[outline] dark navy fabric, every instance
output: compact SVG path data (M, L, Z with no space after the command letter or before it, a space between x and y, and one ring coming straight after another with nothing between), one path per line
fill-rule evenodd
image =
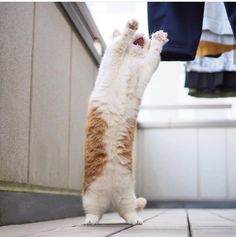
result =
M195 58L197 48L199 43L202 30L202 26L204 9L204 2L148 2L148 18L149 34L151 34L158 30L165 30L168 34L169 41L164 47L161 55L163 61L189 61ZM226 10L235 36L236 34L236 3L230 2L225 2Z
M186 72L186 76L185 87L189 88L188 96L189 95L194 97L205 98L215 98L232 97L236 97L236 72L226 71L210 73L203 72L199 72L189 71L191 72Z
M236 38L236 2L224 2L224 3L228 17L229 20L234 34L235 40Z
M188 61L194 59L200 38L202 29L204 2L196 2L198 3L190 2L148 2L148 16L149 34L151 34L158 30L165 30L168 34L169 41L163 48L161 57L163 61Z
M201 72L189 71L191 72L186 72L186 76L185 85L186 88L202 90L213 91L217 89L220 90L225 90L229 89L232 90L236 90L236 72L226 71L210 73L205 72Z

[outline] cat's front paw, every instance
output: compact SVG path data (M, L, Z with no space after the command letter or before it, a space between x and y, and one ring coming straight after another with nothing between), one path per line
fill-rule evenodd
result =
M168 34L165 32L161 30L159 31L158 31L153 34L152 35L152 39L157 40L160 44L161 42L162 47L164 45L169 41L167 37L168 37Z
M127 22L127 27L132 30L134 31L138 30L139 23L138 22L136 19L132 19Z

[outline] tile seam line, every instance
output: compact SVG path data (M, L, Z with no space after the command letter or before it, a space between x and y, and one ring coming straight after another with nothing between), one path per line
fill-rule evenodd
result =
M40 234L45 234L43 233L51 232L56 230L60 230L62 228L60 227L56 227L46 230L38 232L29 233L21 235L20 237L24 237L33 236ZM110 234L105 236L105 237L109 237L114 235L123 231L131 228L135 226L136 225L130 225L128 226ZM165 210L161 212L160 213L145 219L144 222L148 221L149 220L157 217L165 213L166 212L168 211L166 210ZM32 223L31 223L29 224L34 224ZM49 219L48 221L50 221ZM53 221L55 221L54 219Z
M187 221L188 227L187 225L188 232L188 236L191 237L193 236L191 225L191 224L188 211L186 208L185 210Z
M234 223L236 223L236 219L232 219L227 217L225 217L221 215L211 211L207 211L208 213L223 219L230 221Z
M137 225L128 225L130 226L121 229L117 231L105 236L106 237L114 236L115 235L128 229L130 229L135 226ZM163 214L169 210L165 210L163 211L162 212L151 217L147 218L142 222L146 223L145 222L151 219L153 219Z

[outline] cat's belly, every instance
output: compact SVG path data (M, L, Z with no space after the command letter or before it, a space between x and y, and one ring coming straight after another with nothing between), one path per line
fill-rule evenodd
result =
M106 148L107 158L107 162L104 168L101 176L94 181L93 188L98 189L103 192L107 192L108 195L117 195L122 196L122 193L126 193L130 188L133 192L134 183L133 172L133 161L132 156L134 135L136 123L136 120L129 120L123 121L119 121L111 126L108 126L107 130L104 136L103 142L104 142Z
M108 161L101 175L93 182L91 184L87 191L83 195L83 205L86 211L93 213L93 208L98 209L103 214L107 209L111 208L116 211L122 214L123 203L128 201L126 200L131 200L131 205L134 209L136 205L134 191L134 179L129 171L124 167L118 163L113 160Z
M115 161L120 164L124 167L131 173L132 173L132 159L133 143L136 124L136 121L133 119L128 119L122 123L119 124L119 123L112 126L108 127L106 133L105 133L103 141L106 146L107 156L107 158L110 162L111 160Z
M104 194L112 201L114 195L115 195L117 199L117 196L123 197L124 193L127 193L127 191L133 192L134 188L134 178L127 168L118 163L117 161L111 160L112 161L108 161L108 162L104 168L104 170L100 177L97 178L91 185L89 189L93 192L103 193Z

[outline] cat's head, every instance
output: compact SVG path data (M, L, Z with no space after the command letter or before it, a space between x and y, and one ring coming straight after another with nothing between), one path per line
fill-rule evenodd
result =
M129 54L133 54L135 56L145 56L148 51L148 50L150 46L150 40L149 38L144 35L146 34L136 32L133 37L129 43L129 48L128 46L127 51ZM117 30L116 29L113 33L113 37L111 38L115 39L121 35L121 33Z
M131 41L130 45L134 50L143 51L143 53L146 53L150 46L150 39L145 36L145 34L140 33L136 33L134 36L133 40Z

